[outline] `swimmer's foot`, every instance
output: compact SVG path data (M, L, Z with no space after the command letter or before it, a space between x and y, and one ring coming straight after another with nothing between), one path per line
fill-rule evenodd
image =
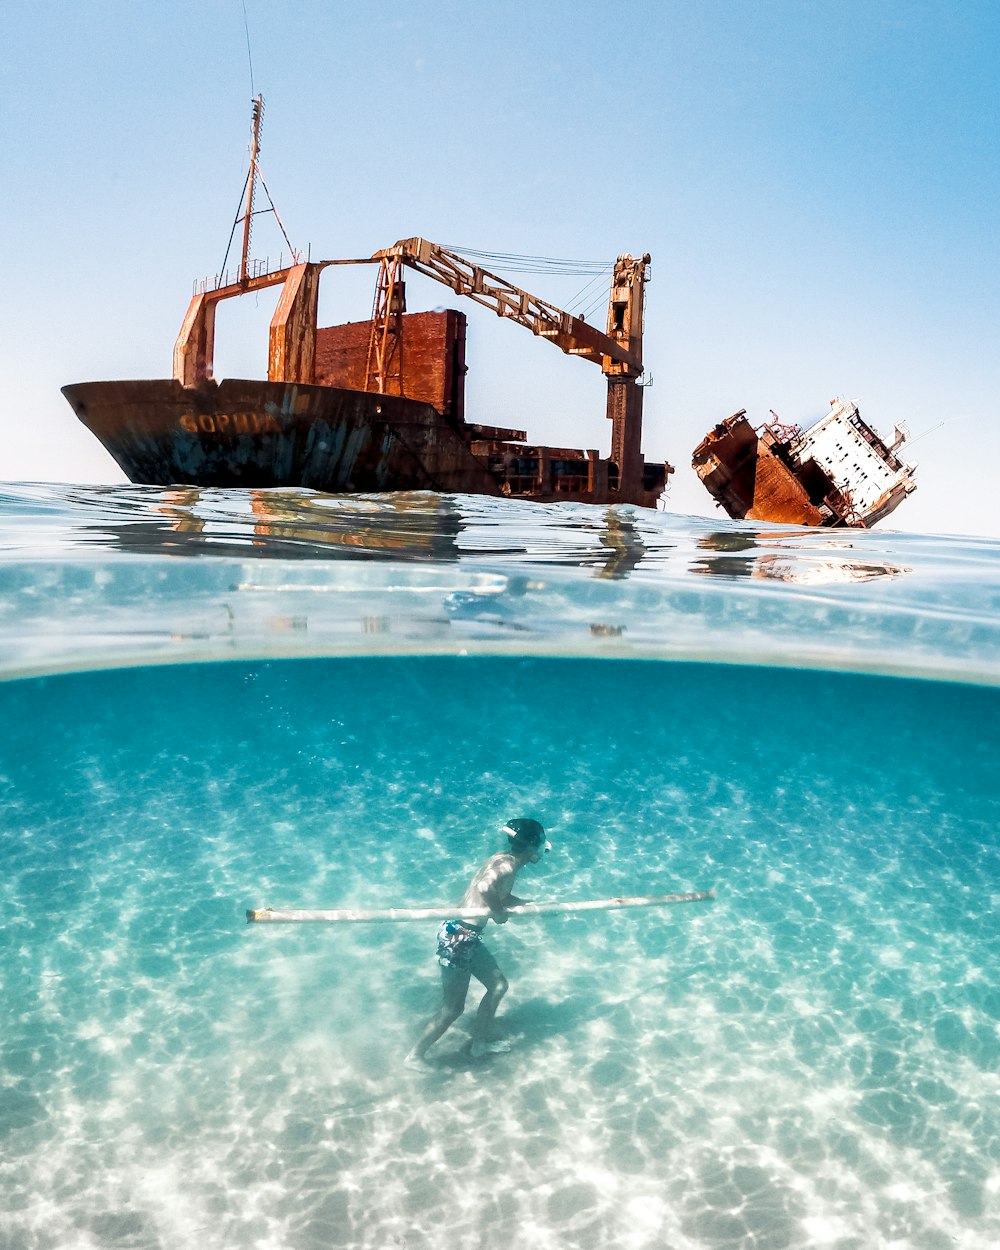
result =
M408 1053L403 1061L404 1066L410 1069L420 1071L428 1071L431 1066L425 1054L420 1053L415 1049Z
M473 1040L470 1046L470 1055L476 1059L495 1054L509 1053L512 1048L511 1042L505 1040L487 1041Z

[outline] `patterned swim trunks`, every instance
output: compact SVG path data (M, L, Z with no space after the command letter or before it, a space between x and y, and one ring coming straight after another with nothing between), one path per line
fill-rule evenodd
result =
M437 934L437 956L439 964L462 971L469 971L475 954L479 947L481 936L480 930L457 920L442 922Z

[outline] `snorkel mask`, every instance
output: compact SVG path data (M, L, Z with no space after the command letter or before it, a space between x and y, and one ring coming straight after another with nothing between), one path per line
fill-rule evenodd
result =
M518 818L509 821L503 827L502 832L506 833L511 843L511 850L515 852L527 851L540 854L551 850L551 843L546 840L543 827L538 821L528 818Z

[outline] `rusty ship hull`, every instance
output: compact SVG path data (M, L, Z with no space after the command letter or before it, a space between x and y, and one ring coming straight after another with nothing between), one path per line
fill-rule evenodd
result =
M343 388L243 379L208 380L190 389L173 379L80 383L62 388L79 419L99 439L133 482L165 486L177 484L222 487L304 487L332 493L424 489L499 493L499 487L470 452L467 444L431 405L399 396L371 394Z
M402 396L329 386L245 379L203 380L195 387L184 387L177 378L77 383L61 389L79 419L98 438L132 482L149 485L252 488L297 487L332 493L428 490L501 496L520 495L537 500L599 503L632 502L653 508L664 484L663 466L649 465L638 490L620 491L616 465L589 451L523 445L524 432L471 425L445 416L431 404Z

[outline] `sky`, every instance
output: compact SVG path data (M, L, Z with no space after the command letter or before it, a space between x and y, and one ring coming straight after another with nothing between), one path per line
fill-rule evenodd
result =
M710 427L735 411L807 425L845 395L887 439L902 421L912 436L902 455L917 465L918 488L882 528L999 537L1000 255L1000 5L993 0L756 0L519 2L272 0L7 0L0 13L0 224L4 246L0 312L0 480L117 483L125 477L59 394L67 382L170 375L172 348L196 279L220 269L246 175L252 95L267 101L260 165L292 243L317 258L364 256L410 235L488 252L609 262L619 253L652 253L645 330L645 457L674 464L668 511L722 516L690 467L691 452ZM467 417L527 431L532 441L610 450L602 372L469 302ZM273 292L229 302L220 313L215 375L264 377ZM369 317L375 269L327 270L322 286L322 324ZM589 278L515 273L511 279L535 294L569 309ZM463 304L447 289L415 275L406 283L409 311ZM271 217L255 222L255 254L275 257L285 246Z

